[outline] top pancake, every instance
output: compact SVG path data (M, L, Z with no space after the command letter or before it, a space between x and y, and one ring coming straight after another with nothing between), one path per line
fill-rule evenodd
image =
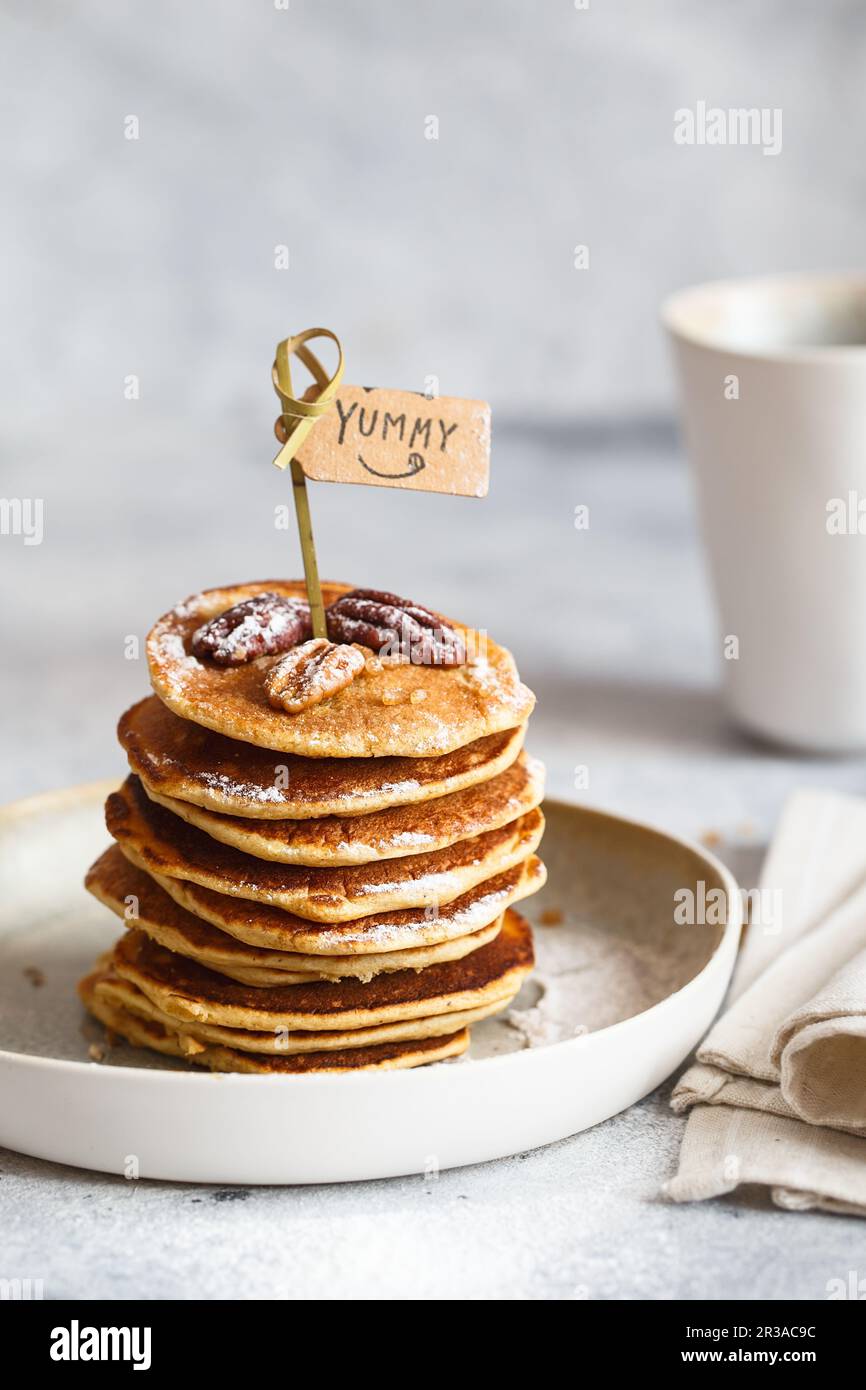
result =
M398 806L417 804L475 786L498 775L516 761L526 730L522 725L478 740L444 755L421 759L403 757L307 758L265 750L248 743L234 741L172 713L156 696L149 696L124 713L118 726L118 736L133 769L154 792L216 812L251 819L307 819L333 815L356 816Z
M181 603L157 622L147 638L147 655L153 688L166 705L178 715L237 740L310 758L437 757L482 738L524 724L534 705L534 695L520 682L512 655L488 638L446 618L476 657L463 666L447 667L385 661L379 671L366 670L350 684L322 702L293 715L274 709L268 702L264 684L266 673L281 658L269 655L237 667L221 667L191 654L191 638L200 625L240 602L266 591L303 599L306 591L302 582L273 580L208 590ZM326 606L348 590L350 586L332 583L321 586ZM410 700L417 691L424 697L417 704Z

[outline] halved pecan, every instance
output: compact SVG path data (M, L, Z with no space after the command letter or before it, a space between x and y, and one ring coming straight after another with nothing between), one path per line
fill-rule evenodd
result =
M273 706L294 714L321 702L348 685L365 669L368 654L360 647L352 645L336 645L323 638L313 638L290 651L269 670L264 682L269 701Z
M419 605L388 592L356 588L335 601L325 612L329 636L335 642L357 642L384 655L403 656L414 664L456 666L466 663L466 651L463 639L434 613Z
M312 631L309 607L305 601L271 592L263 592L228 609L199 628L192 636L191 647L193 654L200 658L210 657L217 665L241 665L262 656L286 651L309 637Z

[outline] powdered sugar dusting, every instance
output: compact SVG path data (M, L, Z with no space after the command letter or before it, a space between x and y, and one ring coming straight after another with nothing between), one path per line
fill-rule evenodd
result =
M198 658L211 659L219 665L230 666L242 665L261 656L283 652L304 641L311 631L310 607L305 601L269 591L265 591L232 606L203 624L192 634L191 649Z
M470 666L384 664L325 704L323 713L316 705L296 712L269 706L264 684L269 668L259 673L255 654L248 663L226 667L186 652L194 631L210 620L256 599L257 593L275 593L297 603L301 585L272 581L258 589L255 583L213 590L186 600L155 625L148 642L148 656L153 687L175 713L234 739L306 757L435 757L482 738L523 724L531 711L533 695L520 683L511 654L487 639L479 652L471 630L453 625L470 652ZM248 640L246 622L238 620L244 643ZM391 696L403 692L401 703L391 704Z

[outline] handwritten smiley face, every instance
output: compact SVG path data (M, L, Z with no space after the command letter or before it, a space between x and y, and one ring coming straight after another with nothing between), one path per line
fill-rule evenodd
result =
M384 478L395 479L408 478L414 476L426 467L426 461L420 453L413 451L408 455L407 466L405 470L397 472L386 472L378 470L369 465L360 454L356 457L364 469L375 476Z

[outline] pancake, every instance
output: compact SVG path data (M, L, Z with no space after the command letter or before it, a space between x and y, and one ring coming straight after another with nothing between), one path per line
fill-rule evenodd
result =
M224 667L192 655L191 637L202 624L240 602L264 591L304 599L306 591L303 582L274 580L214 589L188 598L156 622L147 639L147 656L153 689L174 713L233 739L311 758L398 757L434 757L526 722L535 702L532 693L520 682L512 655L484 635L445 618L474 656L467 664L449 667L389 661L380 663L322 702L291 715L269 705L264 678L280 656L264 656L240 666ZM351 587L332 583L321 586L327 606Z
M245 1053L228 1048L200 1045L182 1037L178 1031L134 1016L105 997L104 986L112 977L110 972L99 970L79 983L79 994L90 1013L110 1030L135 1046L150 1049L171 1057L183 1059L218 1072L241 1072L280 1075L338 1073L352 1071L395 1070L423 1065L460 1055L469 1045L469 1032L464 1029L446 1037L404 1041L370 1047L284 1056Z
M175 715L154 695L130 708L120 719L117 733L132 768L153 792L200 806L213 812L253 819L298 819L366 814L389 807L417 804L473 786L496 776L514 762L524 741L525 725L493 734L438 757L306 758L272 752L248 743L237 742Z
M456 941L496 923L505 909L542 888L546 879L545 867L533 854L513 867L484 881L448 904L380 913L341 923L316 923L266 904L232 897L184 880L154 875L154 880L181 906L244 944L323 958L322 973L336 976L341 955L350 963L360 956L358 977L365 978L367 962L379 959L381 954L407 951ZM123 846L124 855L140 868L147 868L142 861L138 861L128 845Z
M481 1008L514 997L533 964L532 934L526 920L510 910L496 939L462 960L434 965L420 972L408 970L378 976L368 983L349 980L257 988L241 985L155 944L143 931L132 929L117 941L111 959L113 971L141 991L161 1012L184 1023L209 1024L258 1032L274 1030L340 1032Z
M104 980L99 987L101 996L128 1013L176 1032L182 1046L190 1055L211 1044L267 1056L297 1055L365 1048L382 1044L448 1036L485 1018L504 1007L502 1000L493 1000L474 1009L423 1018L416 1018L355 1030L310 1032L278 1030L257 1032L207 1023L191 1023L166 1015L151 999L127 980L115 973Z
M370 914L420 906L437 907L460 896L485 879L507 870L535 851L543 832L544 819L538 808L501 827L428 854L334 869L278 864L256 858L218 842L150 800L137 777L131 776L106 802L106 823L110 834L144 869L161 876L187 880L222 893L269 904L316 922L343 922Z
M126 859L117 845L113 845L93 864L85 879L85 887L129 926L139 928L160 945L196 961L235 980L256 986L304 983L312 979L353 977L365 981L386 970L421 969L440 961L459 959L493 939L500 929L501 917L479 931L441 943L385 953L336 957L315 956L265 949L245 944L183 908L153 878ZM134 905L134 915L128 915L128 909Z
M338 867L432 852L507 824L540 805L544 792L544 765L523 752L514 764L491 780L435 800L346 818L338 816L301 820L248 821L234 816L221 815L166 796L141 781L151 799L215 839L260 859L316 867Z

